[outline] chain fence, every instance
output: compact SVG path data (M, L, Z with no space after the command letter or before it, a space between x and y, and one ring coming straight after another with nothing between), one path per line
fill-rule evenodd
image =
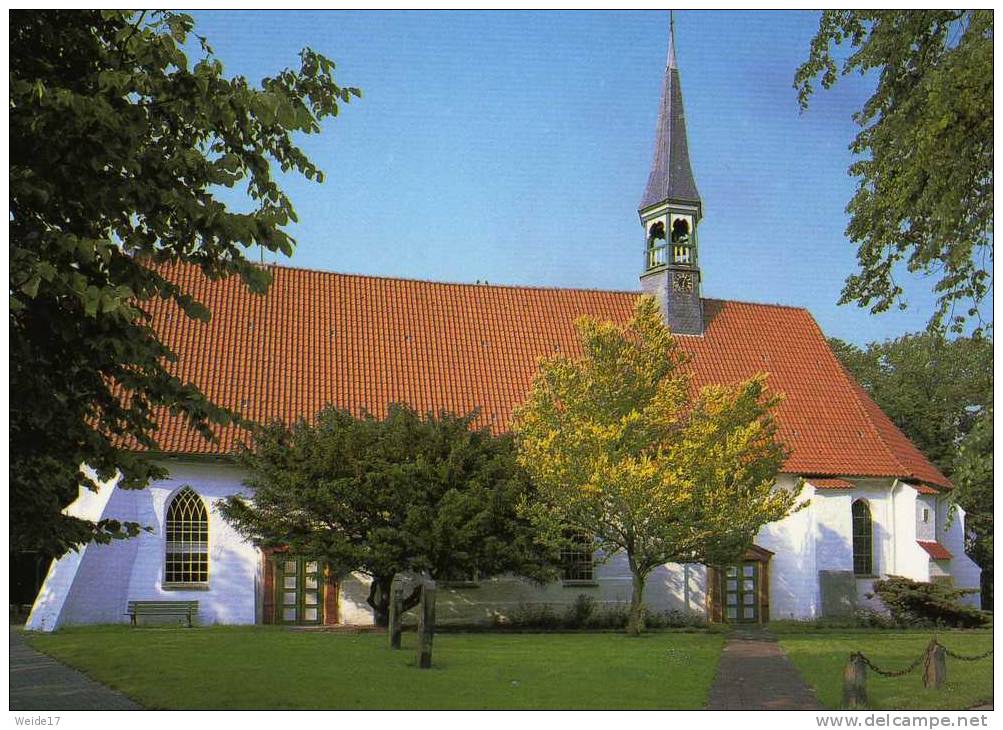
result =
M907 675L922 665L926 669L933 655L934 649L938 646L942 648L947 656L962 661L976 661L987 658L993 654L993 649L978 655L962 655L951 650L934 637L920 656L919 656L905 669L898 671L891 671L880 668L868 657L861 652L855 652L850 656L859 658L869 669L882 676L889 677L899 677Z

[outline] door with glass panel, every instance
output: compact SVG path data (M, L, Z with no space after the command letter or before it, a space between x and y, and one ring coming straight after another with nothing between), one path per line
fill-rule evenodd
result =
M724 599L725 619L730 622L759 622L759 562L745 562L737 565L726 566L724 580Z
M322 592L323 588L322 563L315 559L281 556L276 562L276 617L278 623L289 624L322 624Z

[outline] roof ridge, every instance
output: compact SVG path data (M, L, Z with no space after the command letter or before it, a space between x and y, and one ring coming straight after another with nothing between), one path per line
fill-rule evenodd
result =
M254 264L256 266L330 276L351 277L389 281L409 282L447 286L476 287L538 291L577 292L589 292L603 294L619 294L639 296L643 294L643 290L615 289L604 289L593 287L572 287L549 285L509 284L504 283L496 284L407 277L343 271L337 271L274 263ZM809 309L805 306L772 302L760 302L737 299L729 299L718 297L701 297L701 301L785 309L807 312L814 319ZM189 265L197 269L197 265Z
M614 294L624 294L641 295L641 290L607 289L601 289L593 287L570 287L539 285L507 284L498 284L430 279L340 271L334 271L273 263L265 263L264 267L293 271L297 271L328 276L354 277L356 278L441 285L446 286L481 287L499 289L533 290L542 291L572 291Z

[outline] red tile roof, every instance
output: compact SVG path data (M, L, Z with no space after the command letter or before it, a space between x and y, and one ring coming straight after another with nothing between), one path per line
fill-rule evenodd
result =
M583 314L622 323L629 319L638 293L442 283L322 272L273 266L274 281L267 295L253 295L235 278L210 283L195 267L179 266L166 272L214 313L210 323L190 321L171 302L149 302L155 330L178 357L173 373L198 385L209 398L258 422L311 417L329 402L354 413L384 414L389 403L401 401L421 411L445 409L463 413L479 407L481 423L501 432L508 427L513 408L524 400L540 355L580 353L573 321ZM793 451L784 470L802 475L898 477L947 486L948 482L893 425L842 369L816 323L806 309L705 299L706 332L702 337L680 336L680 342L691 355L696 383L733 382L765 370L771 387L786 394L778 412L782 435ZM233 427L216 430L220 443L210 444L166 412L160 419L159 445L165 453L217 454L231 451L243 432Z
M851 482L843 479L835 478L815 478L813 477L808 480L814 487L821 489L852 489L856 486Z
M917 543L930 555L931 559L938 560L950 560L953 556L943 545L935 541L927 541L917 540Z
M918 493L923 494L937 494L940 492L938 490L929 486L922 484L907 484L915 489Z

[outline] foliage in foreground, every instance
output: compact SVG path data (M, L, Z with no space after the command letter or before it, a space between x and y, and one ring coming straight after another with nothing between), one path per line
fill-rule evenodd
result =
M385 418L358 417L334 408L324 409L313 424L302 419L290 427L276 422L256 432L253 448L242 450L237 459L249 474L245 483L253 489L253 501L234 495L221 504L221 511L242 534L265 547L287 547L294 553L322 558L341 576L356 570L373 578L368 599L380 625L386 625L391 581L397 572L426 573L436 580L469 580L472 576L511 573L540 581L555 576L560 545L543 543L529 520L519 514L520 507L535 497L525 471L517 465L512 438L494 436L485 428L472 428L476 415L429 414L423 417L406 406L391 405Z
M955 589L941 582L919 582L899 576L892 576L886 579L873 581L874 590L889 610L894 621L901 626L945 626L961 628L972 628L986 625L989 620L988 615L971 606L961 603L960 599L972 591Z
M978 306L992 290L994 197L993 30L993 9L973 10L824 10L808 59L796 72L795 83L802 108L806 108L817 78L828 89L844 74L874 72L878 75L877 88L854 118L861 129L849 148L858 156L849 172L858 178L858 188L847 208L850 218L846 234L857 246L858 272L848 277L839 303L855 302L878 313L897 303L904 308L903 290L894 280L901 261L910 270L938 277L934 288L939 297L930 324L948 324L959 333L966 320L975 320L979 331L984 327ZM834 47L846 42L851 51L839 67Z
M644 629L643 587L652 569L667 562L725 563L740 557L763 525L783 518L795 507L796 493L776 486L776 476L788 453L779 438L773 412L780 398L767 392L765 374L736 384L705 386L694 392L685 354L662 322L655 300L646 296L638 298L633 317L624 327L583 317L576 324L583 357L560 355L542 360L525 403L515 413L514 429L518 437L520 462L530 473L541 495L533 514L538 524L550 529L568 529L607 555L625 552L633 578L629 632L637 634Z
M207 321L210 313L163 275L164 264L182 262L198 265L211 279L237 275L256 293L267 289L269 275L243 256L252 245L289 254L294 242L283 228L296 219L293 206L273 178L273 171L296 172L319 181L323 175L293 141L294 135L319 133L321 122L360 91L335 84L332 62L307 48L301 52L299 70L285 70L253 87L243 77L224 78L222 65L202 38L202 58L192 66L182 49L194 29L191 17L173 12L18 10L10 12L10 126L9 269L11 550L37 550L53 556L92 540L104 541L137 533L139 525L107 520L96 523L61 513L77 497L79 485L94 487L80 465L89 464L103 481L121 470L123 488L140 488L166 474L147 457L123 446L155 447L155 415L163 409L180 415L207 438L211 427L237 417L211 404L196 387L173 376L168 365L174 359L150 327L146 304L155 297L175 302L180 315ZM248 212L234 212L220 200L221 188L245 189Z
M345 634L291 631L275 627L197 628L193 630L129 629L125 627L88 627L29 637L31 644L129 696L151 709L554 709L700 709L706 702L724 639L718 634L653 634L635 642L620 634L440 634L435 637L435 667L423 672L414 668L414 633L404 632L404 651L389 651L384 634Z

